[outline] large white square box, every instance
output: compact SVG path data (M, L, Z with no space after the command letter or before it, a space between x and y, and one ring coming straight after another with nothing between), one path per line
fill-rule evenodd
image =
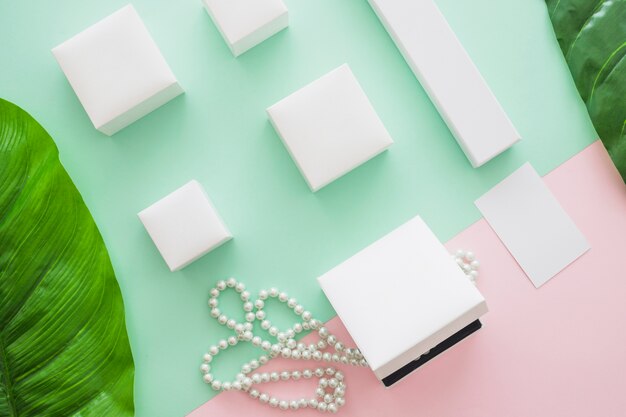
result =
M280 31L288 26L288 10L282 0L203 0L206 10L234 55L238 56Z
M232 238L231 234L219 216L201 185L197 181L193 180L183 186L137 214L171 271L179 270Z
M118 131L184 92L170 68L132 5L128 5L51 50L61 68L96 129L107 135L112 135Z
M479 317L487 312L486 302L481 294L420 217L416 217L353 256L319 278L320 285L376 376L388 387L434 357L480 328Z
M270 120L311 189L316 191L387 149L394 142L347 64L345 64L285 98L267 109Z

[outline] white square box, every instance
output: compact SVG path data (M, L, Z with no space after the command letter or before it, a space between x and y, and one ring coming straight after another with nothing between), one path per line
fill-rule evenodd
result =
M393 141L349 67L346 63L266 109L270 120L311 189L316 191L382 152L392 145Z
M234 55L238 56L280 31L288 26L288 10L282 0L203 0L206 10Z
M376 376L387 386L402 378L422 364L464 338L480 327L479 317L488 311L484 298L420 217L416 217L353 256L319 278L320 285Z
M520 136L487 84L433 0L369 0L372 7L451 131L473 167L479 167L504 151L520 140Z
M128 5L51 50L96 129L110 136L184 92L132 5Z
M231 234L219 216L201 185L197 181L193 180L183 186L137 214L171 271L179 270L232 238Z

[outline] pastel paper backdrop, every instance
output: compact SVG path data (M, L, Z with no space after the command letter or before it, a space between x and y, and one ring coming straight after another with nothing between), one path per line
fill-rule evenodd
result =
M28 110L56 139L63 163L82 194L105 240L125 299L128 329L136 365L136 408L138 417L183 416L215 395L201 380L198 365L206 348L227 333L208 317L207 291L215 281L232 275L247 283L252 291L275 285L291 293L323 321L335 315L316 284L316 277L418 213L444 242L480 218L472 201L527 160L543 175L583 149L597 137L556 44L544 3L524 0L477 1L438 0L438 4L524 139L481 169L473 169L365 0L287 0L291 27L237 58L233 57L198 0L137 0L132 2L187 93L110 138L95 130L52 56L50 49L126 4L127 0L61 0L54 2L13 2L0 5L0 95ZM264 108L343 63L348 62L396 143L389 151L313 195L268 121ZM202 183L236 238L178 273L170 273L135 214L193 178ZM218 375L230 374L251 352L243 348L220 364ZM488 294L498 303L498 294Z

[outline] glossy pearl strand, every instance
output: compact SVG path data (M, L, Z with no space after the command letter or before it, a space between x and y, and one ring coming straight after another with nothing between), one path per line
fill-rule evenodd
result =
M301 305L294 299L274 288L260 291L257 299L253 301L244 284L233 278L224 281L219 281L210 292L209 304L211 316L220 324L234 330L234 335L220 341L205 353L200 368L204 380L214 391L228 391L233 390L246 392L261 403L284 410L295 410L309 408L322 412L336 413L345 403L346 386L343 373L332 367L318 367L313 369L287 370L280 372L253 372L276 356L290 359L342 364L357 366L369 366L358 348L348 348L332 334ZM237 344L242 341L249 342L265 351L263 355L244 364L234 380L223 382L215 378L211 372L211 363L219 353ZM280 381L307 379L318 378L318 384L314 398L303 398L291 400L279 399L254 387L259 384ZM268 299L275 299L287 305L301 320L285 331L281 331L270 322L263 309ZM240 323L222 313L218 307L220 294L230 288L238 293L243 303L245 322ZM472 252L458 250L454 256L455 260L473 283L477 277L479 264ZM295 340L295 335L308 330L317 331L319 338L317 343L305 344ZM260 322L260 327L276 339L274 343L253 333L254 322ZM333 351L323 351L329 348Z
M330 363L338 363L356 366L368 366L358 348L348 348L332 334L294 299L274 288L260 291L258 299L251 301L249 292L245 290L245 285L232 278L225 281L219 281L210 292L209 304L211 316L221 324L233 330L235 334L210 347L200 368L204 381L217 391L239 390L245 392L262 403L285 410L289 409L312 408L322 412L336 412L346 403L344 398L346 387L343 373L332 367L276 372L253 372L259 367L267 363L270 359L278 356L296 360L308 360ZM218 354L242 341L249 342L265 351L265 354L244 364L234 380L229 382L223 382L215 378L211 372L211 363ZM309 379L314 377L319 379L314 399L281 400L255 388L257 384L279 381ZM273 326L263 309L267 300L273 298L286 305L302 319L284 332ZM219 295L228 289L233 289L239 294L242 301L246 321L240 324L219 311ZM308 330L317 331L319 338L318 343L306 344L295 341L295 335ZM253 322L259 322L262 329L267 331L276 340L272 342L253 333Z
M478 271L480 264L478 260L476 260L474 253L470 251L460 249L456 251L454 256L455 260L471 281L475 284L477 279L479 275Z

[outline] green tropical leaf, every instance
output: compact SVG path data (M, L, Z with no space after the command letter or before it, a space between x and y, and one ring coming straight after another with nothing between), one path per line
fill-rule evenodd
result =
M626 0L546 0L549 14L552 21L557 39L570 69L579 92L587 107L595 128L625 181L626 175Z
M126 330L123 303L106 248L95 224L80 195L59 160L57 148L49 135L32 117L19 107L0 99L0 417L90 416L105 417L130 416L134 415L133 392L134 367Z

